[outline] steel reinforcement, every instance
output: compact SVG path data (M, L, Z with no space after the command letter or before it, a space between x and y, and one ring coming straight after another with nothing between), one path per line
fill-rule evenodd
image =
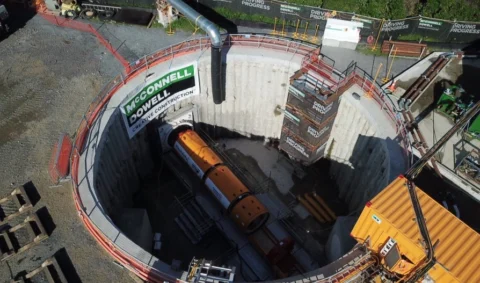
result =
M101 111L120 87L146 70L150 67L183 55L210 48L211 44L209 38L197 38L173 45L146 56L124 68L124 72L113 79L97 96L88 107L73 138L73 150L70 161L73 190L73 195L75 206L82 221L87 229L102 247L116 260L143 280L150 282L182 282L181 280L142 263L113 243L92 221L86 213L78 190L79 182L78 170L80 157L84 150L86 138L92 125L96 120ZM348 85L357 84L365 90L372 90L372 96L389 118L399 134L403 136L405 154L408 154L407 148L409 145L400 116L396 115L397 111L394 104L388 97L382 88L365 72L357 67L347 75L338 71L321 59L318 46L297 40L266 35L248 34L224 35L224 47L233 46L246 46L276 50L305 56L302 65L319 76L327 75L327 80L331 81L337 91L343 89ZM339 272L337 276L343 277L343 272Z

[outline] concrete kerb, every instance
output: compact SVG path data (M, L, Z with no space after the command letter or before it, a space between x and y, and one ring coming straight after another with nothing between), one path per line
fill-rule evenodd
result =
M132 249L126 249L109 239L101 229L95 225L86 213L78 189L79 184L78 175L80 157L84 150L85 141L93 124L101 111L119 87L135 77L142 74L150 66L159 64L176 56L183 55L208 47L207 40L203 39L194 39L171 46L149 55L138 61L129 69L132 71L127 74L117 76L97 97L91 105L81 122L75 136L74 151L71 160L72 176L74 199L76 208L83 222L91 234L108 253L128 269L133 272L142 279L157 282L162 282L165 280L175 280L175 278L156 269L152 266L154 261L153 258L146 263L138 260L136 257L126 251ZM301 42L278 37L254 35L236 35L229 37L228 44L250 45L255 42L259 48L264 48L280 50L289 53L295 52L295 54L307 52L317 48L317 46L304 44ZM295 49L289 46L293 42L297 43ZM104 218L109 219L107 215L103 215ZM381 106L383 112L385 108ZM380 93L384 93L382 89Z

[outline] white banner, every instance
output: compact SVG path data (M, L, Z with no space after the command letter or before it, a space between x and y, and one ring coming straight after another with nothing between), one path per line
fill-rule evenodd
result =
M124 102L121 106L122 116L130 138L134 136L152 120L171 106L178 102L191 97L200 93L197 64L196 62L185 66L180 67L170 71L144 86L139 92Z

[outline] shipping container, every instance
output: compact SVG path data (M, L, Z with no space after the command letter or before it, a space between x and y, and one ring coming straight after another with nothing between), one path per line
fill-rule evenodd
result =
M358 242L366 244L371 251L379 256L383 265L389 270L398 274L407 275L423 264L426 257L426 253L416 220L414 211L406 183L406 179L400 176L372 200L368 202L351 233ZM434 253L437 263L428 271L428 275L435 283L452 282L467 282L476 283L480 282L480 235L417 187L416 190L432 243L434 243Z

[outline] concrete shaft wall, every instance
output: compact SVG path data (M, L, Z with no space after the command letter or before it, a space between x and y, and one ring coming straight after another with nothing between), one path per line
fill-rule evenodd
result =
M176 105L172 111L190 104L198 105L199 117L195 117L196 121L227 129L248 137L252 135L273 138L280 138L283 114L274 114L277 106L284 108L286 101L290 76L299 68L299 64L281 60L277 60L261 57L238 55L230 55L226 67L226 100L220 105L213 104L211 93L211 74L209 62L199 62L199 70L201 91L200 95Z
M378 137L378 130L377 125L372 122L359 107L354 105L347 99L341 99L338 112L327 147L326 157L331 160L330 174L332 175L338 185L340 196L348 203L350 211L361 211L366 202L383 189L388 183L390 170L388 170L390 161L387 145L384 139Z
M229 50L225 59L226 101L220 105L214 105L211 93L210 60L207 52L200 51L176 57L157 65L151 65L148 70L129 79L118 89L90 128L85 147L79 159L78 178L78 192L85 212L91 221L116 248L131 256L136 260L157 270L178 278L179 272L171 270L169 263L162 262L130 240L111 220L124 208L131 207L133 196L143 176L152 171L152 159L145 129L133 138L129 139L118 107L126 97L138 92L138 87L149 81L160 77L172 69L196 61L199 67L200 94L192 99L183 101L171 107L168 111L175 111L193 104L198 105L198 115L196 121L224 128L247 136L252 135L275 138L280 138L284 115L274 110L279 106L283 109L286 101L290 75L299 69L302 56L281 51L255 47L233 46ZM391 169L399 162L389 162L389 150L394 143L384 144L385 133L381 133L377 130L389 128L388 119L371 119L369 111L382 112L377 105L368 106L369 101L353 102L342 98L339 110L327 148L327 153L333 161L331 172L338 182L341 196L345 198L352 210L361 208L367 200L386 185ZM387 136L395 138L395 130ZM368 112L364 107L371 107Z
M209 57L198 61L200 87L201 93L191 99L187 99L170 107L169 112L176 111L193 104L197 106L199 117L195 117L195 121L212 125L250 137L252 135L279 138L283 121L283 114L274 114L276 106L284 107L287 97L289 78L300 67L299 63L254 56L237 55L231 54L228 59L225 70L226 84L226 101L219 105L214 105L211 94L211 74ZM130 140L118 108L112 114L105 128L98 146L95 158L96 162L94 169L96 191L106 213L112 217L123 207L131 207L133 194L139 187L140 179L152 170L152 160L145 129Z
M211 89L210 65L208 60L198 60L201 94L176 104L167 111L174 112L193 104L198 106L199 117L195 117L196 121L222 128L248 136L252 135L273 138L280 138L284 115L274 113L278 105L284 109L288 92L289 77L299 68L298 63L236 54L229 56L226 68L226 101L220 105L212 104ZM342 99L327 148L326 157L332 160L331 174L338 184L340 195L349 205L349 209L353 211L361 209L366 202L387 185L389 177L389 154L385 141L377 135L378 126L370 121L363 110L346 99ZM130 207L133 193L137 190L140 178L150 171L152 163L144 129L132 139L128 138L119 110L114 112L108 123L97 150L95 172L97 193L107 213L114 216L117 208Z
M105 129L97 149L94 171L96 192L98 197L101 202L106 213L112 217L118 213L121 208L128 207L132 207L132 195L139 187L140 179L151 172L153 165L145 130L129 140L120 112L117 109L112 116Z

